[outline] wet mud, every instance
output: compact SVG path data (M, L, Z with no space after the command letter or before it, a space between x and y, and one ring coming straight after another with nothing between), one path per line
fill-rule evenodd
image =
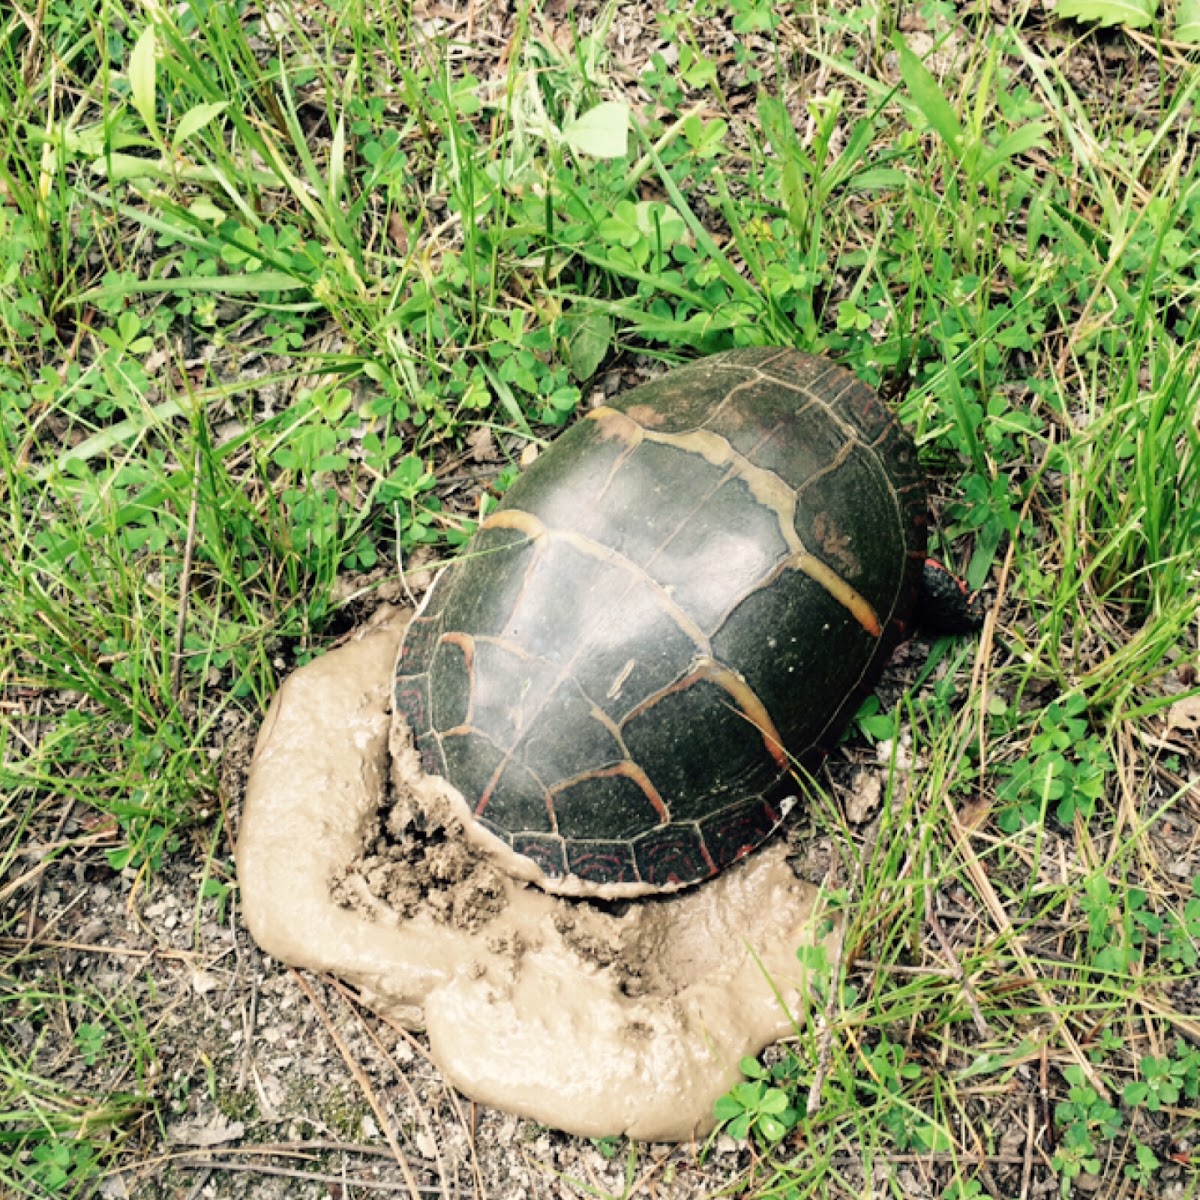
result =
M453 1085L473 1099L579 1135L674 1141L702 1135L712 1126L712 1102L739 1078L738 1060L791 1032L808 990L795 950L813 941L818 920L815 889L792 875L781 843L769 845L705 884L661 898L614 902L552 896L530 882L528 869L470 822L461 798L442 780L422 775L402 723L393 728L390 700L393 663L406 615L393 614L355 640L296 671L280 689L259 735L236 852L245 919L258 944L281 962L336 974L359 988L370 1005L429 1036L431 1056ZM836 932L826 938L831 955L836 949Z

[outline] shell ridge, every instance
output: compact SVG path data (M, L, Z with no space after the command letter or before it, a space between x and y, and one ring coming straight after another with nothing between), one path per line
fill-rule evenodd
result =
M626 745L618 723L601 707L594 700L578 680L572 680L580 693L588 702L590 706L590 716L604 727L617 744L624 759L630 762L634 761Z
M478 818L483 817L504 772L514 762L516 742L514 748L505 752L482 791L472 813ZM558 836L557 816L549 790L534 770L523 763L521 765L541 789L544 797L551 834ZM469 732L484 739L495 747L495 741L482 731L474 728L462 732Z
M701 654L712 652L709 641L698 625L670 596L667 589L637 563L616 551L576 531L555 529L522 510L499 510L516 515L511 522L495 523L515 528L537 527L536 538L546 545L561 541L590 556L621 567L631 577L630 588L635 580L648 584L657 605L693 643ZM507 765L514 760L550 699L565 681L570 680L592 705L596 702L579 684L573 673L578 664L600 640L598 628L582 641L571 657L558 667L556 676L543 692L538 703L522 713L508 750L501 750L502 757L481 794L475 809L476 816L483 814ZM525 587L510 612L505 628L509 627L519 610ZM547 802L553 827L558 828L548 790ZM528 655L531 661L547 661L535 655ZM504 645L509 639L501 637L494 640ZM617 734L620 745L625 743Z
M846 462L856 449L863 450L868 447L856 436L847 438L830 463L815 472L796 487L795 491L797 499L815 483L822 481L830 475L836 473Z
M903 532L905 552L900 565L898 581L882 627L881 634L892 626L898 609L907 589L906 584L917 560L924 561L925 555L924 549L919 546L910 547L899 501L894 489L888 488L888 493L892 496L897 519ZM848 697L857 695L865 681L876 667L876 656L869 656L847 693ZM832 727L838 722L844 705L839 705L833 711L818 735L814 744L819 745Z
M835 365L827 374L836 373L845 376L845 385L833 396L815 396L811 398L824 409L829 419L839 430L848 441L856 443L871 463L875 475L883 479L887 484L885 491L894 497L905 493L911 488L924 489L924 482L918 477L909 484L899 488L895 483L888 468L887 456L884 452L897 427L894 415L887 409L889 420L873 440L867 441L857 423L837 412L837 405L849 391L865 386L856 377ZM903 516L897 503L896 508L903 529ZM877 400L878 405L882 406L882 400Z
M731 407L740 393L745 390L767 381L767 377L757 367L752 369L752 375L729 389L719 402L698 425L694 427L694 431L707 431L707 427L718 419L726 408Z
M648 585L663 609L671 618L678 628L699 646L707 646L707 639L698 625L673 599L666 588L639 564L620 552L588 536L572 530L543 527L545 540L550 543L561 542L592 558L623 569L636 581ZM591 643L587 642L570 661L574 664L582 650L590 648Z
M618 472L636 450L644 437L645 429L633 416L607 406L600 406L590 411L585 418L596 422L602 438L614 437L624 443L624 448L618 455L609 470L607 477L596 495L596 502L600 502L607 492ZM629 433L631 425L636 433Z
M546 542L547 526L532 514L515 508L498 510L486 517L479 529L502 528L511 528L528 534L529 542L533 544L533 559L525 568L521 586L514 598L508 614L500 628L509 629L515 615L520 609L525 599L534 569L544 556Z

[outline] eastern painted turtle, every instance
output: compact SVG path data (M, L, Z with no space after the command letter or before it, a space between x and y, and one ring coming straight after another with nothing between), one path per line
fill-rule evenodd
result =
M703 358L620 395L567 430L510 488L462 556L440 575L406 633L397 664L394 711L409 725L425 769L452 782L481 826L540 868L548 889L586 891L602 884L628 895L667 890L712 876L770 835L796 792L792 769L830 747L878 676L913 615L926 555L926 494L913 443L872 390L830 360L780 348L742 348Z

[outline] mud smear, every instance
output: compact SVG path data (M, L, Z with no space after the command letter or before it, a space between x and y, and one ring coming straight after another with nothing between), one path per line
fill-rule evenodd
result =
M703 1134L712 1126L712 1102L738 1078L737 1061L790 1032L807 993L795 949L814 940L814 888L795 879L777 842L703 885L665 898L615 904L565 899L521 881L462 820L463 802L443 781L421 775L402 726L391 739L390 685L403 619L396 617L291 675L273 701L256 748L236 853L247 927L265 951L290 964L338 974L361 989L370 1004L408 1025L427 1029L432 1058L454 1086L472 1098L576 1134L672 1141Z

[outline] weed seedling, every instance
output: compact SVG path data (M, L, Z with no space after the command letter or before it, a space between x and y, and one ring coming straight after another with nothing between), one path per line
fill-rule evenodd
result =
M768 1069L755 1058L747 1057L741 1060L739 1068L747 1078L717 1100L714 1106L714 1114L730 1136L739 1139L754 1136L763 1146L780 1142L796 1124L800 1114L790 1098L796 1083L795 1072L798 1065L794 1059L785 1059Z

